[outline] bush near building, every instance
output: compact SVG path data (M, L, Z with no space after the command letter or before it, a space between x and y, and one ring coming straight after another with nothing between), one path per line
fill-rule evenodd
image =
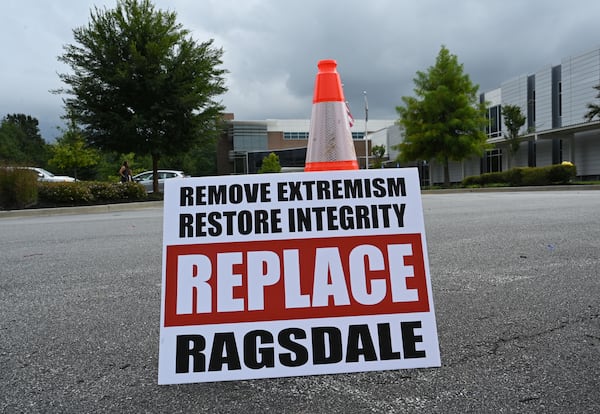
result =
M515 168L502 172L485 173L477 176L469 176L464 178L462 182L463 186L468 187L479 187L505 185L508 186L540 186L558 184L566 184L572 181L576 176L576 168L571 162L565 162L561 164L539 167L521 167Z

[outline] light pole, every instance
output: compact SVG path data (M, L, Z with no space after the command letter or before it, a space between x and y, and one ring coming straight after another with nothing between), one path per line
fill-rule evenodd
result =
M367 130L368 114L368 107L367 92L365 91L362 93L364 94L365 110L365 130L364 134L365 144L365 169L369 169L369 160L368 143L367 134L368 128Z

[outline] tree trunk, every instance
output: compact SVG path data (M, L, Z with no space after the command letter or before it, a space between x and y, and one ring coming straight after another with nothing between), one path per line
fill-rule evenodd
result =
M446 188L450 187L449 167L449 161L448 157L445 157L444 160L444 187Z
M152 156L152 160L153 178L153 191L156 195L159 191L158 180L158 167L159 155L153 152Z

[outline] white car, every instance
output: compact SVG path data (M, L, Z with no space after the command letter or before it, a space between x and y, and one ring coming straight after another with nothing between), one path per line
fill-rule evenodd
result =
M42 168L34 167L24 167L24 168L32 170L36 172L39 181L48 182L72 182L76 181L75 178L68 176L57 176L46 170Z
M183 171L173 170L158 170L158 180L159 192L164 192L164 182L166 179L179 178L183 178L188 177ZM153 193L153 171L146 171L132 177L133 181L134 181L143 185L148 193Z

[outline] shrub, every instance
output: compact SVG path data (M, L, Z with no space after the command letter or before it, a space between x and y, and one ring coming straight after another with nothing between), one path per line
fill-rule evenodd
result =
M99 182L90 182L88 184L93 196L96 201L137 201L146 199L147 195L143 186L137 183L131 182L127 183Z
M147 193L145 188L141 184L133 182L126 183L121 183L113 184L113 187L117 187L117 194L120 196L115 200L123 200L134 201L145 200L147 197Z
M467 187L478 186L486 186L502 184L513 186L538 186L554 184L565 184L570 182L576 175L576 168L570 161L562 164L542 167L523 167L515 168L502 172L485 173L478 176L469 176L464 178L462 182L463 186Z
M84 182L76 182L74 183L40 183L39 191L40 197L40 203L43 205L78 205L97 204L113 202L136 201L146 200L147 195L143 186L137 183Z
M468 176L463 179L462 184L465 187L474 187L481 186L482 181L480 175L476 176Z
M527 168L523 168L522 172L523 170L521 185L526 186L538 186L547 185L551 183L548 181L547 172L544 168L538 167L529 167Z
M506 180L511 186L520 186L522 182L523 176L523 169L521 168L514 168L509 170L504 173Z
M505 183L506 181L502 172L494 172L490 173L485 173L481 175L481 182L483 186L490 184L501 183Z
M39 199L41 204L46 205L81 205L90 204L94 198L88 185L83 182L41 182L39 185Z
M273 151L269 155L264 157L262 161L261 167L259 168L258 173L277 173L281 172L281 167L280 163L279 158Z
M38 199L38 186L36 174L33 171L24 169L0 168L0 208L7 209L19 209L31 206L36 204Z
M572 163L568 162L564 162L559 165L553 165L549 167L548 175L550 182L560 184L564 184L568 183L576 177L576 167Z
M116 194L117 192L113 188L117 183L97 182L89 182L88 185L94 199L97 200L111 200L117 198Z
M164 194L160 192L154 192L147 194L147 199L150 201L163 201L164 199Z

